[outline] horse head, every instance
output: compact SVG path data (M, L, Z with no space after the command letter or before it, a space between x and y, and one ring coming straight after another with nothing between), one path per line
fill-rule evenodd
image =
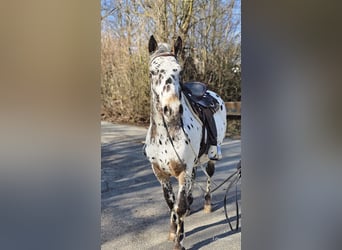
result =
M171 45L164 43L158 43L153 36L151 36L148 45L150 56L149 68L153 107L157 113L163 117L166 123L178 122L183 111L183 108L180 101L181 95L181 83L180 74L182 69L177 59L178 54L182 48L182 41L179 36L175 43L173 53L171 51Z

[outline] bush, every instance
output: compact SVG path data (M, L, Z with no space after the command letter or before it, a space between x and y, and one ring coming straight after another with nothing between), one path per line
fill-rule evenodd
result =
M102 70L101 91L102 110L101 115L103 120L137 123L145 123L149 120L150 104L149 91L150 91L148 75L148 56L147 52L139 51L132 53L124 40L114 39L107 34L103 34L102 39L101 66Z
M140 124L148 124L150 112L150 88L148 67L149 59L148 51L146 46L139 48L129 48L127 40L123 38L114 38L108 33L103 33L102 38L101 67L102 68L101 89L101 99L102 103L101 112L101 119L114 122L120 122ZM204 59L201 54L195 55L188 54L181 62L183 65L183 81L193 80L202 81L208 84L210 89L216 92L226 101L241 101L240 74L233 73L232 68L235 66L229 58L229 51L217 50L216 53L211 54ZM240 128L240 124L235 122L229 125L231 134L239 134Z

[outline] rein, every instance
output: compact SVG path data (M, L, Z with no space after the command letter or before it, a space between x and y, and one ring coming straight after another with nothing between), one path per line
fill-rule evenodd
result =
M163 114L162 113L163 125L165 128L167 132L167 137L168 137L173 148L178 159L180 163L184 166L184 164L177 151L175 148L174 144L169 132L165 119ZM182 124L181 125L182 127Z
M237 166L237 170L224 181L225 182L232 178L234 176L235 176L234 180L230 182L226 190L226 192L224 198L224 208L226 219L228 223L231 230L232 231L238 231L239 223L239 210L238 201L237 188L237 184L241 178L241 160L240 160ZM235 182L235 197L236 215L236 226L234 230L232 226L231 224L231 221L228 215L227 204L227 199L228 193L230 189ZM219 187L217 187L214 191L218 188Z

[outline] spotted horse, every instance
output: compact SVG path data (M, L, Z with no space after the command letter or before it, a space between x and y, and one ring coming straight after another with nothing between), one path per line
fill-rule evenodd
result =
M174 250L184 249L183 242L185 237L184 228L184 222L185 216L190 210L190 205L193 199L191 192L193 179L195 174L194 169L198 166L206 164L207 180L207 185L205 195L204 212L211 212L211 206L210 179L214 173L215 167L215 161L209 159L207 152L199 156L202 137L207 133L203 127L202 122L190 106L189 101L185 96L182 86L180 75L182 69L177 59L177 54L182 50L182 41L180 37L176 40L173 51L171 53L171 46L165 43L158 43L152 35L148 45L150 56L149 66L151 94L151 106L150 125L146 136L145 145L145 154L150 162L154 173L161 184L166 202L170 209L170 225L169 240L174 241ZM215 98L219 105L218 110L213 114L217 132L217 145L221 144L225 135L226 127L226 110L223 100L215 93L209 90L205 93ZM177 197L175 197L170 180L174 176L178 181L178 192Z

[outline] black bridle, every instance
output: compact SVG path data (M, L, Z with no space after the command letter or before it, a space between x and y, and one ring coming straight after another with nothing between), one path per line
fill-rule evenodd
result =
M156 58L160 57L164 57L171 56L175 58L177 61L177 56L174 54L170 52L163 52L165 53L161 53L154 56L152 54L150 61L151 64Z

